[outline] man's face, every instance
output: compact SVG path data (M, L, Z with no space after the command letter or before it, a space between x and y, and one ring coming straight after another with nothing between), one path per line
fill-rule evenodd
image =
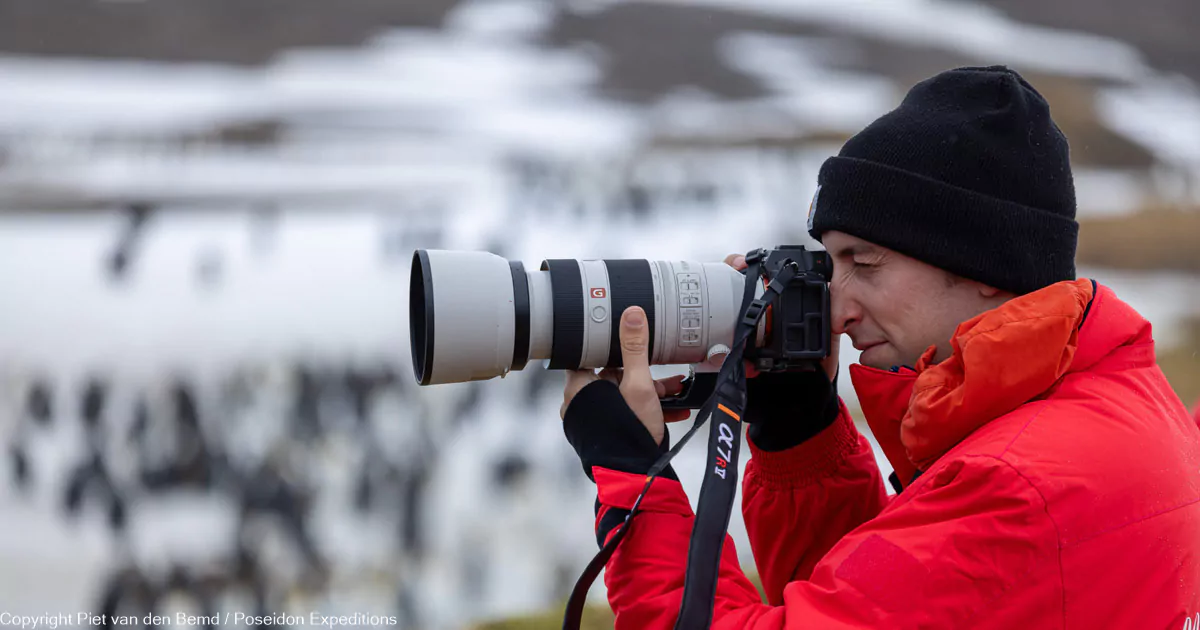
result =
M833 278L831 283L833 330L835 334L847 334L862 353L860 361L863 365L883 369L901 365L914 366L917 360L930 345L937 345L936 363L951 355L950 340L959 324L1002 303L1011 296L975 282L956 278L942 270L894 251L841 232L831 231L822 234L822 241L833 262Z

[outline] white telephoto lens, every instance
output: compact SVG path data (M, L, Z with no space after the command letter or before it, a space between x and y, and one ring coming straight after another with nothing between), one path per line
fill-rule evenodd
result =
M510 262L491 253L419 249L414 255L410 287L410 330L414 372L421 385L489 379L522 369L530 361L547 361L550 369L621 367L619 321L626 308L640 306L650 322L651 364L686 364L703 362L716 350L730 347L746 281L744 275L723 263L678 261L557 259L544 261L538 270L527 271L520 262Z

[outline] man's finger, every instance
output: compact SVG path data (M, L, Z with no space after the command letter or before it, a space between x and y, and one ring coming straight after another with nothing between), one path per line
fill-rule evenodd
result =
M660 398L668 396L676 396L682 393L683 389L682 381L686 378L686 375L676 375L656 380L655 383L656 389Z
M613 383L619 386L622 378L622 374L621 370L613 368L603 368L599 374L599 378Z
M585 369L583 370L567 370L566 379L568 388L574 386L579 390L585 385L596 379L595 370Z
M822 366L828 377L831 381L837 376L838 372L840 356L840 335L835 335L831 336L830 349L830 354L822 362Z
M622 379L623 385L638 384L650 385L653 380L650 374L649 365L649 325L645 314L641 307L633 306L626 309L622 316L619 332L624 373Z
M741 254L731 254L725 258L724 263L738 270L741 270L747 268L745 256Z
M576 394L588 384L598 378L593 370L587 369L583 370L567 370L564 389L564 400L560 408L560 417L565 418L566 411Z
M578 392L593 381L597 380L597 376L593 370L567 370L564 392L567 402Z
M691 415L690 410L682 409L674 409L672 410L664 410L664 420L669 423L683 421L689 419Z

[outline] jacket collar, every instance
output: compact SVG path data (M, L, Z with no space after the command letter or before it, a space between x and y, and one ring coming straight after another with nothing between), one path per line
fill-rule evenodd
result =
M951 341L952 355L939 363L931 363L937 347L929 347L914 368L902 367L887 371L855 364L850 366L850 376L871 430L902 481L907 485L918 471L928 469L938 458L984 424L1048 393L1065 373L1088 369L1119 347L1150 338L1150 324L1108 290L1087 279L1061 282L1012 300L959 325Z

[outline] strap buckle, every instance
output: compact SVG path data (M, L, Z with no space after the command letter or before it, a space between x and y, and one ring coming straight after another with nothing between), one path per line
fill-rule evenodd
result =
M768 302L760 298L752 301L746 310L745 314L741 320L740 325L753 327L757 325L761 318L763 311L767 308Z
M758 248L746 254L745 259L747 266L757 264L766 258L767 252L764 248Z

